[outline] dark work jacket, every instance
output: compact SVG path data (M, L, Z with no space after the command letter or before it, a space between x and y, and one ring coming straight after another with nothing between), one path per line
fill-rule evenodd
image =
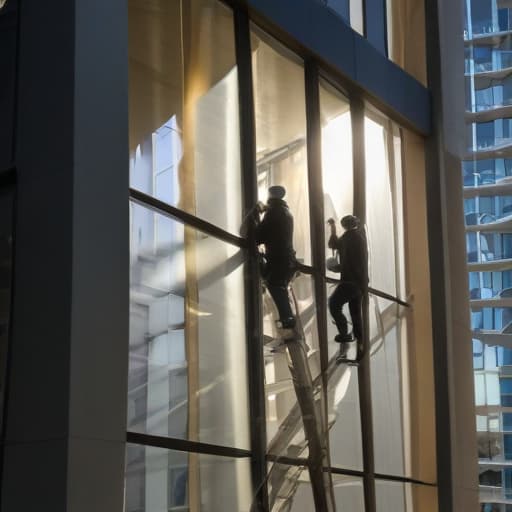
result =
M296 266L295 252L293 246L293 217L289 210L287 203L280 199L270 199L267 203L267 209L262 220L256 227L256 234L255 232L256 244L265 244L265 254L268 266L268 275L264 276L274 281L283 279L286 280L290 278Z
M341 276L342 281L353 282L357 284L363 291L368 287L368 253L366 239L363 231L359 229L352 229L346 231L340 238L335 235L331 235L328 244L329 248L336 249L339 255Z

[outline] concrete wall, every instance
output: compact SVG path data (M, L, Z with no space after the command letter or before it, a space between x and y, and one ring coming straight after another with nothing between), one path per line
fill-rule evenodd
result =
M4 512L36 509L52 511L110 511L122 509L123 497L128 321L128 191L126 15L124 1L59 1L51 2L24 2L20 9L19 77L15 162L18 176L11 371L1 508Z
M428 77L433 96L433 134L427 142L427 186L432 298L436 376L438 467L440 510L478 510L477 454L475 426L471 336L470 331L461 174L460 162L465 138L464 129L464 91L463 4L459 0L455 2L427 2L427 17Z

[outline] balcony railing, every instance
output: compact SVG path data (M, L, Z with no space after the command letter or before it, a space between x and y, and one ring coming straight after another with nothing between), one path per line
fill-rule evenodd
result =
M511 27L504 24L501 25L491 20L487 20L483 22L472 23L472 38L476 37L496 34L497 33L503 33L508 31L512 29ZM469 31L466 27L464 30L464 40L470 40Z
M482 112L512 105L512 98L507 98L505 99L501 99L494 101L493 99L483 102L477 102L471 105L469 111L474 113L478 112Z
M495 71L500 71L504 69L512 67L512 50L502 50L504 51L495 50L494 52L497 56L494 65L492 61L474 63L474 73L490 72ZM471 71L470 60L467 58L465 66L465 73L470 75Z
M510 498L510 491L506 492L504 488L500 486L479 485L480 497L480 501L490 502L511 503L512 505L512 501Z

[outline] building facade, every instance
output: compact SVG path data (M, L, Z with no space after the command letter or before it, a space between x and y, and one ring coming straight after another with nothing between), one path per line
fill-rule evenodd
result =
M509 134L511 93L510 78L512 50L510 46L510 8L506 2L466 2L465 56L467 144L465 158L463 162L464 196L473 347L481 509L485 511L500 511L512 510L512 473L510 445L512 441L510 405L508 395L510 384L511 347L508 341L512 311L509 297L512 273L510 262L511 233L508 227L512 198L509 186L512 161L509 154L510 138Z
M473 423L472 394L452 399L472 378L472 355L464 333L454 332L462 320L453 297L456 279L465 280L463 234L451 235L450 213L463 214L462 190L451 168L459 156L450 141L448 118L459 103L445 99L440 44L458 39L446 23L462 12L451 6L439 14L435 4L416 1L202 0L57 1L48 5L8 0L0 8L3 43L0 64L7 72L0 152L0 249L2 256L1 350L2 388L2 512L25 510L137 512L256 511L429 511L469 510L477 506L476 453L461 453L460 446L476 445L474 427L458 432L460 424ZM339 277L327 270L327 218L339 219L351 212L364 223L369 249L370 287L364 306L366 354L359 366L335 365L337 346L326 302ZM260 277L257 250L248 225L255 205L272 185L283 185L295 221L294 244L301 267L290 288L303 340L279 346L275 310Z

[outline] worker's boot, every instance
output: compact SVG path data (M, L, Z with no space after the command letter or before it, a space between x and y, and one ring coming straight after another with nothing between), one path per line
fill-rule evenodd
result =
M353 342L354 340L351 334L347 334L343 335L341 334L339 334L335 336L334 341L341 344Z
M337 356L336 357L336 361L338 364L343 361L347 360L347 355L349 348L349 343L345 342L341 342L339 352Z

